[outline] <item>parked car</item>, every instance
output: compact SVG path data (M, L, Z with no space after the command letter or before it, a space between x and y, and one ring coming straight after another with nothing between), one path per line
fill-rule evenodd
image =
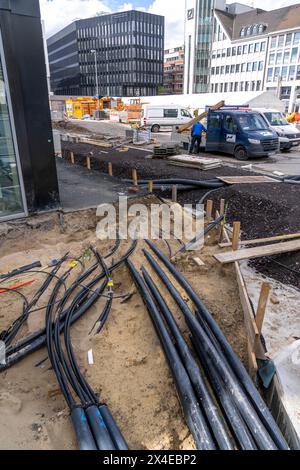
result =
M280 151L289 151L292 147L300 145L300 132L294 124L288 122L281 112L271 109L255 109L262 115L269 127L275 131L279 137L280 147Z
M173 126L179 126L184 124L188 122L193 118L189 111L183 107L175 105L165 105L167 106L159 105L154 106L152 105L147 105L143 107L141 118L141 125L147 128L150 128L152 133L157 133L163 128L165 129L170 128L170 131Z
M273 129L269 127L265 120L260 113L256 111L236 110L219 110L208 113L206 143L205 150L209 152L222 152L234 155L237 160L246 160L250 157L267 157L277 153L279 149L279 139L277 134Z

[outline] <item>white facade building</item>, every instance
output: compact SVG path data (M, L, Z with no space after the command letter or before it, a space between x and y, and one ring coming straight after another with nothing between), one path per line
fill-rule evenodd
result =
M295 5L268 12L239 4L226 5L224 1L213 4L212 34L211 45L207 75L208 91L215 93L254 91L261 91L266 90L274 92L285 104L285 108L287 112L299 110L300 104L300 4ZM190 68L186 67L185 86L186 93L201 92L197 87L197 58L190 55ZM190 24L186 28L186 41L192 42ZM194 0L187 0L187 18L189 3ZM194 42L199 37L195 34ZM186 24L190 23L186 19Z

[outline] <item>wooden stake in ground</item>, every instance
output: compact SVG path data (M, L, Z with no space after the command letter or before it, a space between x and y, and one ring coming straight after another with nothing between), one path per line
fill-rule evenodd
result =
M136 169L132 169L132 178L133 184L134 186L138 186L138 182L137 171Z
M148 186L148 191L149 193L153 193L153 181L149 181Z
M172 188L172 202L176 203L177 201L177 185L173 185Z
M266 309L270 294L271 287L269 283L264 283L262 284L260 296L256 313L255 321L259 332L261 335L265 315Z
M225 209L225 199L221 199L220 202L220 208L219 212L220 216L224 215Z
M113 177L111 176L113 176L113 167L111 162L109 162L108 165L108 172L109 176Z
M241 223L239 222L234 222L233 227L233 233L232 248L234 251L238 250L240 241L240 233Z
M71 162L73 164L75 164L75 160L74 153L72 152L70 152Z
M91 157L89 156L86 157L86 162L88 170L91 170Z
M206 213L207 222L210 223L212 219L213 203L213 201L211 200L207 200Z

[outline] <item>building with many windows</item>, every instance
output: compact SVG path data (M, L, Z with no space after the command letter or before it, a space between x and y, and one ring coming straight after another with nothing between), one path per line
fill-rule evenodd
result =
M165 50L164 55L164 75L163 90L164 94L183 94L184 72L184 45L176 48Z
M94 96L98 94L102 96L143 96L156 95L159 87L163 84L164 38L164 17L139 11L128 11L114 14L105 14L92 18L80 20L74 22L48 39L47 43L51 77L51 88L54 93L60 95Z
M298 110L300 105L300 4L290 6L271 11L256 9L238 3L227 5L223 0L219 0L214 3L213 8L212 36L207 69L207 87L210 92L217 93L272 90L286 105L286 111ZM190 74L186 70L185 83L185 92L199 92L203 88L196 85L200 78L197 74L198 60L195 56L193 71L190 64ZM186 18L188 24L189 11L187 7ZM190 38L186 36L186 45ZM191 61L187 56L187 63Z

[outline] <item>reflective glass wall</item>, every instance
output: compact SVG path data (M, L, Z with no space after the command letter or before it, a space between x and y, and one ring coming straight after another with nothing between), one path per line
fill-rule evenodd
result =
M16 154L13 141L11 123L8 106L3 69L3 64L0 56L0 222L2 217L10 217L16 215L22 215L24 212L24 208L19 176L16 157Z

